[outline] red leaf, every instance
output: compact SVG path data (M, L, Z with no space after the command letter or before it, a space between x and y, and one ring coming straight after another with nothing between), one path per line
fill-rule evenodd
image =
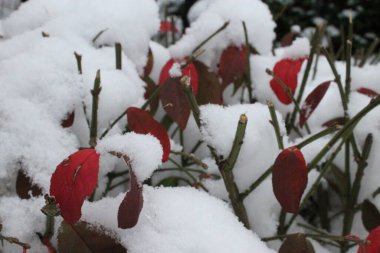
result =
M366 240L366 242L363 246L358 248L358 253L376 253L380 252L380 226L378 226L378 227L372 230L369 234Z
M342 125L343 127L344 123L345 125L346 119L345 117L336 117L338 118L334 118L322 124L323 127L332 127L338 125Z
M138 223L139 216L143 206L143 193L142 195L143 186L138 183L135 175L130 168L130 188L124 198L119 207L118 214L118 227L125 229L134 227ZM128 159L124 158L128 164L129 160Z
M294 95L298 82L297 79L298 74L301 68L302 64L305 59L303 58L297 59L295 60L287 58L282 60L281 60L274 65L273 73L279 77L283 81L286 86L290 88L292 94ZM291 103L292 101L291 97L287 94L279 83L273 78L270 82L271 87L277 97L282 103L287 105Z
M174 28L174 32L178 32L178 30L175 26L171 21L161 21L160 24L160 31L163 32L172 32L173 30L173 26Z
M132 131L141 134L151 134L159 140L162 146L163 150L163 155L162 160L163 162L167 161L169 156L170 150L170 140L165 128L151 116L151 114L139 108L133 107L129 107L127 111L128 124L128 128Z
M164 85L160 92L160 99L164 108L164 109L170 118L177 123L181 130L185 130L190 114L191 109L189 103L185 94L181 86L180 79L178 78L170 78L162 85Z
M302 128L308 119L319 104L321 100L322 100L328 89L331 83L331 81L327 81L317 86L307 97L301 109L299 125Z
M189 63L186 67L182 69L182 76L188 76L190 77L190 81L193 91L194 95L197 95L198 91L198 76L197 71L193 63ZM173 59L170 59L164 66L161 71L159 81L159 85L163 85L168 79L179 79L177 78L173 78L171 77L169 72L175 62Z
M144 68L144 76L149 76L153 68L154 60L154 58L151 48L149 47L147 58L147 60L146 64Z
M99 164L99 156L94 149L83 149L74 153L60 163L57 167L51 179L50 195L54 196L60 208L61 214L65 221L71 224L77 223L81 216L81 210L85 197L91 195L96 187L98 178Z
M273 166L272 179L273 190L276 197L282 207L284 211L291 213L298 213L300 200L305 189L307 184L308 178L308 174L306 164L303 155L300 150L295 147L289 147L291 148L284 149L277 157Z
M29 199L33 196L34 197L42 195L42 189L37 185L32 182L32 180L26 173L23 169L19 169L16 181L16 192L18 196L22 199Z
M374 98L378 96L380 96L378 95L380 94L375 91L371 89L363 87L360 88L356 91L362 94L367 95L369 97Z
M223 52L220 58L219 63L219 74L222 80L222 91L230 84L240 79L242 79L245 73L247 60L246 55L246 49L244 46L240 47L232 46L228 46Z
M282 47L286 47L292 45L293 40L295 39L298 34L299 33L291 32L293 31L289 32L282 37L281 41L281 45Z
M61 126L64 128L67 128L72 126L74 122L75 115L75 111L71 111L73 112L67 114L65 120L64 118L61 122Z

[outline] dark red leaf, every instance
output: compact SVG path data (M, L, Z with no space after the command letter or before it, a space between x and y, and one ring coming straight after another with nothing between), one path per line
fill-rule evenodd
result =
M282 207L284 211L291 213L297 213L299 209L299 204L303 193L306 187L308 179L308 175L306 163L303 155L300 150L295 147L289 147L291 148L284 149L278 156L275 161L273 166L272 179L273 190L276 197Z
M313 247L310 242L306 239L305 235L303 234L297 233L299 234L294 234L288 235L278 251L278 253L313 253L315 252Z
M172 79L174 78L169 78L163 85L163 87L160 92L160 99L165 111L172 120L177 123L181 130L185 130L190 114L191 109L189 103L185 94L181 86L180 79L178 78Z
M64 118L61 122L61 126L64 128L67 128L72 126L74 122L75 115L75 111L71 111L73 112L67 114L65 120Z
M159 140L162 146L163 150L163 155L162 160L163 162L167 161L169 156L170 150L170 140L165 128L151 116L151 114L139 108L133 107L129 107L127 111L128 123L128 128L132 131L141 134L151 134Z
M308 119L319 104L323 98L327 91L331 83L331 81L327 81L319 85L307 96L301 109L299 125L302 128Z
M138 223L139 216L143 206L143 193L142 195L143 186L139 184L135 175L130 168L130 187L119 207L118 214L118 227L121 228L126 229L134 227ZM129 161L124 157L128 164Z
M221 85L219 81L218 77L215 73L210 71L206 65L199 61L195 61L194 64L198 74L199 82L198 93L196 98L199 105L210 104L208 103L215 104L223 104Z
M17 176L16 183L16 191L18 196L22 199L28 199L32 197L33 196L34 197L42 195L42 190L40 187L33 183L30 177L26 175L26 173L21 169L20 169Z
M174 27L174 32L178 32L178 30L175 26L171 21L161 21L160 24L160 31L163 32L172 32Z
M363 87L360 88L356 91L362 94L367 95L369 97L374 98L378 96L380 96L378 95L380 94L375 91L371 89Z
M299 72L301 68L302 64L305 59L303 58L297 59L295 60L287 58L281 60L275 64L273 71L274 74L278 76L291 91L292 94L294 95L298 83L297 78ZM286 93L280 83L279 83L273 78L270 82L271 87L277 97L282 103L287 105L291 103L292 101L291 97Z
M150 97L152 93L153 94L156 90L158 87L150 77L146 76L143 79L143 80L146 84L145 92L144 97L147 101ZM153 97L155 98L151 98L149 105L149 111L151 115L154 115L158 108L159 104L159 97L157 96Z
M58 253L106 253L110 252L115 253L125 253L128 251L122 245L109 235L110 231L101 226L97 225L98 229L94 229L93 225L86 222L80 221L74 225L70 225L63 220L59 229L57 238L58 242ZM106 210L104 210L106 215Z
M380 226L378 226L378 227L372 230L369 234L366 239L366 243L361 247L358 248L358 253L379 253L380 251Z
M219 63L219 75L222 80L222 91L230 84L243 78L246 71L247 58L246 55L246 49L244 46L240 47L232 46L228 46L223 52L220 58Z
M343 127L344 123L345 125L346 119L345 117L339 117L332 119L322 124L323 127L332 127L338 125L342 125Z
M62 217L70 224L76 223L81 218L81 210L85 197L91 195L96 187L98 178L99 164L99 156L94 149L83 149L74 153L60 163L57 167L51 179L50 194L55 197L56 201L59 205Z
M362 218L362 222L367 231L370 231L374 229L379 226L380 226L380 213L376 206L371 202L369 200L365 200L362 205L361 209L362 213L361 218Z
M144 68L144 76L149 76L149 75L151 72L153 68L154 58L151 48L149 47L147 58L147 62Z
M282 37L281 41L281 45L282 47L286 47L292 45L293 40L295 39L298 34L299 33L291 32L293 31L289 32Z
M198 91L198 75L195 67L193 63L189 63L186 67L182 69L182 76L189 76L190 78L191 87L192 87L194 95L197 95ZM168 79L176 79L178 78L173 78L171 77L169 72L175 62L173 59L170 59L164 66L161 71L159 81L159 85L163 85Z

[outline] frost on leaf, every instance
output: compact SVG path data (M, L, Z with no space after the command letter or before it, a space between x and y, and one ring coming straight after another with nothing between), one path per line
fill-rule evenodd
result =
M170 150L170 140L165 128L151 116L151 114L141 109L134 107L129 107L127 111L128 123L128 128L132 131L139 134L151 134L159 140L163 150L162 162L167 161L169 156Z
M94 149L83 149L74 153L60 163L57 167L51 178L50 195L54 196L56 201L59 205L62 217L70 224L76 223L81 218L81 208L86 196L90 196L96 187L98 178L99 166L99 156Z
M242 79L245 73L246 69L247 58L246 53L246 49L244 46L240 47L232 46L228 46L223 52L220 58L219 63L219 75L222 80L222 91L230 84L234 82Z
M319 85L307 96L301 109L300 116L299 126L302 128L308 119L319 104L325 95L331 83L331 81L327 81Z
M284 149L278 156L275 161L273 166L272 179L273 190L276 197L284 211L291 213L297 213L299 210L299 206L302 195L307 185L308 177L307 167L305 160L301 151L294 147L289 147L291 148Z
M287 58L281 60L275 64L273 71L274 74L279 77L290 90L293 95L294 95L298 82L297 77L300 70L303 62L306 59L302 58L294 60ZM272 89L276 96L283 104L288 105L292 102L291 98L284 90L280 83L279 83L273 78L270 82L271 89Z
M138 182L136 177L131 168L129 169L130 177L130 187L119 207L118 214L118 227L124 229L132 228L137 224L139 217L141 211L143 206L143 196L142 192L143 188ZM124 158L128 164L129 162L125 156Z

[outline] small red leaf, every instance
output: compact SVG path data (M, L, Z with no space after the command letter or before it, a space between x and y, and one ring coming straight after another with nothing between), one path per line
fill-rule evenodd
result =
M302 64L305 59L303 58L297 59L295 60L287 58L281 60L275 64L273 71L274 74L278 76L291 91L292 94L294 95L298 83L297 78L299 72L301 68ZM270 82L271 87L277 97L282 103L287 105L291 103L292 101L291 97L286 93L280 83L279 83L273 78Z
M356 91L362 94L367 95L369 97L374 98L378 96L380 96L378 95L380 94L375 91L371 89L363 87L360 88Z
M132 228L137 224L139 217L141 211L143 206L143 193L142 195L143 186L138 183L135 175L130 168L130 187L119 207L118 214L118 227L124 229ZM128 164L128 159L124 158L127 162Z
M128 123L128 128L132 131L141 134L151 134L159 140L162 146L163 150L163 155L162 160L163 162L167 161L169 156L170 150L170 140L165 128L151 116L151 114L139 108L133 107L129 107L127 111Z
M177 123L181 130L185 130L190 114L191 109L189 103L185 94L181 86L180 79L178 78L169 78L163 85L163 87L160 92L160 99L165 111L171 119Z
M302 128L308 119L319 104L323 98L327 91L331 83L331 81L327 81L319 85L307 96L301 109L299 125Z
M154 58L151 48L149 47L147 58L147 60L146 64L144 68L144 76L149 76L153 68L154 60Z
M173 32L178 32L178 30L175 26L171 21L161 21L160 24L160 31L163 32L170 32L175 31ZM173 29L174 27L174 31Z
M99 156L94 149L83 149L74 153L60 163L57 167L51 179L50 191L50 195L54 196L60 208L61 214L65 221L71 224L77 223L81 216L81 210L85 197L91 195L96 187L98 178L99 164Z
M243 78L246 70L247 57L246 56L246 49L244 46L240 47L233 46L229 46L223 51L219 61L219 75L222 80L222 91L230 84Z
M292 45L293 41L296 37L299 34L294 32L290 31L292 32L289 32L282 37L281 41L281 45L282 47L286 47Z
M345 125L346 119L345 117L336 117L338 118L334 118L322 124L323 127L332 127L338 125L342 125L343 127L344 123Z
M366 239L366 243L360 247L358 249L358 253L376 253L380 252L380 226L379 226L371 231Z
M223 103L221 87L218 77L214 72L209 71L208 67L203 63L198 61L194 61L194 65L196 68L199 78L199 87L197 97L197 101L199 105L210 104L208 103L215 104L221 104Z
M191 87L192 87L194 95L197 95L198 91L198 76L197 71L193 63L189 63L186 67L182 69L182 76L189 76L190 78ZM176 79L178 78L173 78L171 77L169 72L175 62L173 59L170 59L164 66L161 71L159 81L159 85L163 85L168 79Z
M299 209L299 205L301 197L306 187L308 179L308 174L305 160L300 150L295 147L289 147L291 148L284 149L277 157L273 166L272 179L273 190L276 197L282 207L284 211L291 213L297 213Z
M75 111L71 111L73 112L67 114L65 118L61 121L61 125L63 128L67 128L72 126L74 122L75 115Z

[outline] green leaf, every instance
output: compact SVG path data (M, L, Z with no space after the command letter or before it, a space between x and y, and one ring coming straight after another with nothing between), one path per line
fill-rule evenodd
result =
M157 185L158 186L170 187L174 187L178 186L178 178L172 177L168 177L170 178L166 178L160 181Z
M362 221L364 226L368 232L369 232L374 229L378 226L380 225L380 213L377 208L373 203L368 200L365 200L362 205L362 209L361 207L362 213Z
M126 253L127 251L121 244L117 242L107 234L110 234L104 228L100 227L95 230L90 224L82 221L78 222L75 225L71 225L64 221L63 221L59 230L58 239L58 251L61 253L102 253L106 252L119 253Z

